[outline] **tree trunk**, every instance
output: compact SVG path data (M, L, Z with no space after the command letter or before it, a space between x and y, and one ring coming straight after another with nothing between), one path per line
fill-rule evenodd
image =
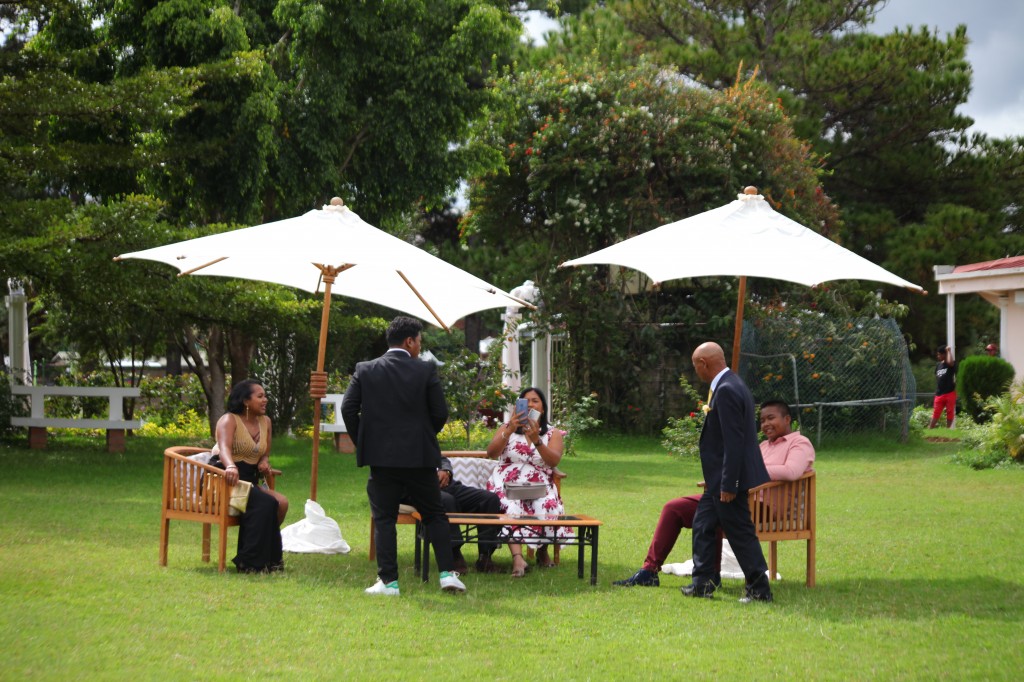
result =
M227 333L227 351L229 355L231 368L231 386L250 377L250 364L255 352L255 342L249 337L241 332L232 330Z
M199 378L208 406L208 418L211 436L216 437L216 423L224 413L226 396L225 385L224 349L225 345L223 331L216 324L210 328L206 345L207 361L206 364L198 350L201 344L193 328L187 328L184 333L183 356Z

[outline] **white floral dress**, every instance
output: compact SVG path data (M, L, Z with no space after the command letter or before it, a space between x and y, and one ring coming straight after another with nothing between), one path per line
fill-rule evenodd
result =
M533 444L523 434L513 433L498 458L498 464L486 485L487 490L498 495L503 513L519 516L548 516L564 514L564 505L553 482L553 468L545 463ZM504 528L502 534L511 541L523 543L534 548L542 544L536 541L540 538L570 538L574 536L573 528L558 526L510 526ZM545 483L546 489L544 496L531 500L506 499L504 485L509 482L522 483ZM552 432L550 428L541 438L542 443L547 444Z

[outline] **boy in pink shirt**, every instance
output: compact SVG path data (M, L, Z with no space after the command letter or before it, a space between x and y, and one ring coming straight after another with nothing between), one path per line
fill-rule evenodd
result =
M779 400L769 400L762 404L760 410L760 420L761 430L766 439L759 444L771 480L795 480L812 469L815 455L813 444L798 432L790 431L792 419L788 404ZM613 583L620 586L656 586L660 584L658 572L674 546L682 528L692 528L692 523L701 494L672 499L663 506L643 567L630 577ZM718 553L720 563L721 544L719 540Z

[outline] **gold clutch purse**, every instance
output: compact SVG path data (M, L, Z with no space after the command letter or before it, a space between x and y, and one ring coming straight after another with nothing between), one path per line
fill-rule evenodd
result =
M239 516L245 512L250 491L253 485L249 482L240 480L232 489L230 495L228 512L230 516Z

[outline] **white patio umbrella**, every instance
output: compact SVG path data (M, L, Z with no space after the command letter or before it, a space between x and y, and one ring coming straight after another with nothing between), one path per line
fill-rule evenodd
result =
M118 256L114 260L146 259L178 267L180 274L232 277L282 284L315 293L322 292L324 297L316 368L309 383L314 401L311 499L316 501L318 466L321 399L326 393L327 375L324 369L331 294L353 297L395 309L446 329L464 316L485 309L532 305L410 244L369 225L335 197L329 206L289 219L203 237Z
M728 275L740 277L732 361L732 367L738 370L741 333L747 276L771 278L812 286L831 280L852 279L882 282L922 292L922 288L886 270L806 227L773 210L755 188L749 187L729 204L657 228L582 257L566 261L560 267L594 264L613 264L641 271L656 283L679 278Z

